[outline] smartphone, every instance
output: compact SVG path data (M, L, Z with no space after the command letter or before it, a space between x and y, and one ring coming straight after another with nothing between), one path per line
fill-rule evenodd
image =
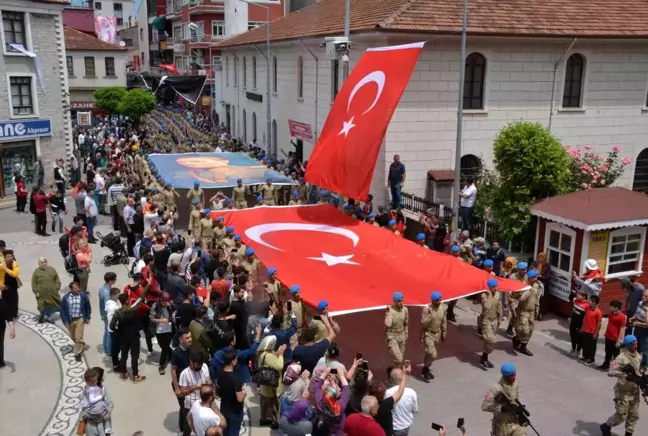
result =
M404 360L403 365L404 367L409 366L411 366L411 361L409 360Z
M360 369L364 371L368 371L369 370L368 365L368 361L365 360L364 359L360 365Z
M432 422L431 424L431 428L436 431L441 431L439 430L443 429L443 426Z
M337 375L338 373L338 372L337 368L333 368L330 370L330 374L332 374Z
M363 353L359 352L357 352L356 355L356 360L360 360L363 359Z
M292 311L292 302L290 301L289 300L286 304L287 309L288 311Z
M312 319L321 321L321 319L322 319L320 315L316 315L312 317L314 318Z
M457 428L461 429L464 425L464 418L459 418L457 422Z

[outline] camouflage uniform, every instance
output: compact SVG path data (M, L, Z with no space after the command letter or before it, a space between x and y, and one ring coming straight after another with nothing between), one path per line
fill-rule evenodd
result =
M214 235L213 222L209 217L205 217L200 220L200 225L201 227L200 232L202 243L202 249L208 251L212 249L213 247L212 243Z
M199 242L201 237L201 226L200 219L201 221L200 214L201 216L200 210L196 209L191 211L190 216L189 222L188 229L194 237L195 240Z
M531 337L534 331L534 324L535 316L539 308L540 296L541 292L539 282L534 282L529 289L523 292L519 300L516 316L516 326L515 324L516 336L514 339L514 343L518 343L522 348L525 348Z
M401 366L403 362L403 357L405 352L405 348L408 335L408 309L405 307L398 309L391 305L388 309L385 316L385 343L394 360L394 366Z
M487 355L492 353L496 340L496 336L502 314L501 311L499 292L493 293L489 291L482 294L482 310L480 327L483 337L483 353Z
M481 406L482 411L493 413L492 428L494 436L526 436L526 432L519 422L517 416L513 413L505 413L501 411L502 405L497 399L499 395L504 394L513 402L517 400L519 396L517 381L510 384L502 378L495 384L494 384L486 395Z
M447 307L443 302L436 308L432 303L424 307L422 312L421 329L421 342L425 352L424 359L424 369L428 370L432 363L437 357L437 351L440 341L445 340L447 329L447 319L446 317Z
M247 204L246 197L247 188L243 186L238 186L233 188L233 198L234 204L237 209L243 209L247 208Z
M276 206L277 186L265 184L259 187L259 191L262 195L264 205L269 206Z
M615 398L615 414L610 417L606 423L609 427L615 427L625 422L625 426L626 434L631 434L635 431L635 426L639 418L640 396L640 390L637 384L627 380L627 375L621 370L627 365L632 366L637 374L640 374L641 354L635 351L630 351L626 349L611 363L608 373L609 377L617 377L617 382L614 388Z

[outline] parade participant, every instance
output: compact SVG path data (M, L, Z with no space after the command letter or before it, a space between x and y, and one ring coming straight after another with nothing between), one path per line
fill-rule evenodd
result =
M394 293L393 298L393 304L386 307L385 322L385 344L393 358L395 367L401 367L403 362L403 358L405 351L405 347L408 335L408 309L403 305L404 295L399 291Z
M224 216L219 216L216 220L216 222L213 228L214 240L214 247L219 247L226 234L226 228L224 224Z
M276 303L280 302L281 283L277 276L277 270L274 266L267 269L268 279L264 284L264 289L269 294L270 300Z
M186 198L189 200L190 204L192 204L194 200L198 200L202 208L204 204L204 193L202 189L200 188L200 184L198 181L194 181L194 185L192 189L188 190Z
M297 323L297 332L291 339L290 346L293 350L302 336L304 321L304 307L302 302L300 293L301 289L299 285L294 285L289 288L291 299L286 305L285 313L291 313L296 317ZM291 321L289 317L284 317L284 330L290 326Z
M398 224L396 220L395 219L391 219L388 223L388 229L392 232L393 232L395 236L402 236L401 232L398 230L397 225Z
M441 302L442 295L441 292L435 291L430 294L431 303L423 308L421 323L421 341L425 352L422 373L423 377L427 380L435 379L429 368L437 357L437 349L440 342L444 342L447 334L447 320L446 316L447 306Z
M231 249L234 248L235 244L234 237L234 232L235 230L233 226L227 226L225 230L226 230L225 236L224 237L221 241L221 245L228 251L226 252L231 252Z
M317 307L318 314L314 316L308 326L315 330L315 337L314 342L317 343L327 338L328 334L328 329L322 319L324 318L328 318L329 324L337 336L340 332L340 327L328 313L328 303L325 299L318 302Z
M277 202L278 191L276 186L272 184L272 181L269 177L266 181L266 184L260 186L258 192L262 195L263 203L268 206L275 206Z
M376 227L380 227L380 226L376 221L376 216L375 212L372 212L367 215L367 223L372 225Z
M482 310L480 327L483 338L483 351L480 363L484 368L493 368L492 364L487 357L493 352L496 339L497 332L502 315L499 295L497 290L498 282L496 278L490 278L487 282L488 291L481 294L481 302Z
M299 193L298 200L301 204L307 204L308 202L308 187L305 182L304 178L303 177L299 179L298 192Z
M534 356L528 349L527 345L534 331L534 325L537 313L538 313L541 293L540 283L537 280L538 273L537 270L530 270L527 274L529 289L523 292L519 298L516 313L516 323L515 327L516 335L513 339L513 348L522 353L529 356Z
M254 285L256 282L256 278L259 266L259 261L256 257L254 248L248 247L245 252L245 257L241 263L241 266L248 272L249 278Z
M247 208L247 204L246 197L249 193L248 187L244 186L242 179L238 178L237 181L237 186L233 188L233 192L232 197L233 197L234 205L237 209L243 209Z
M244 256L247 249L247 247L242 241L240 235L235 235L233 238L235 245L232 250L236 250L234 253L236 256L242 259Z
M318 204L329 204L331 199L330 198L330 194L328 191L324 190L322 190L319 195L319 199L317 203Z
M493 413L492 426L494 436L526 436L526 432L520 423L518 417L506 401L501 400L503 395L512 403L516 402L519 398L519 391L516 379L516 369L514 364L506 362L501 367L502 378L490 388L482 403L481 409L485 412Z
M496 276L496 273L494 271L494 261L490 259L486 259L483 263L483 270L489 273L490 275L495 276Z
M299 193L298 191L294 191L293 193L292 191L292 197L290 201L289 200L288 205L299 205L301 204L299 200Z
M519 300L521 296L521 292L510 292L505 295L505 305L508 309L510 314L510 320L507 329L507 334L510 336L515 336L514 329L517 322L517 308L519 304ZM529 265L525 262L519 262L516 269L513 269L508 277L519 281L527 285L526 273Z
M638 340L634 335L627 335L623 340L624 350L611 364L608 372L608 376L618 378L614 388L614 392L615 414L610 417L606 422L600 425L603 436L612 436L611 429L625 422L625 436L631 436L634 434L635 426L639 418L639 408L641 399L640 394L640 389L637 383L640 372L641 355L637 351ZM634 375L628 374L626 368L634 370Z
M205 209L201 211L200 227L201 245L203 250L211 250L213 247L213 241L214 235L213 222L209 215L211 209Z
M189 235L193 235L196 241L201 241L201 215L200 204L199 200L192 201L193 209L190 213L189 219L188 232Z
M451 322L456 322L456 316L454 312L454 309L458 301L459 300L454 300L449 302L447 306L447 320ZM450 254L461 262L463 263L465 261L460 257L461 253L461 248L457 245L453 245L450 249Z
M162 192L164 199L164 203L167 210L174 213L177 209L176 202L176 198L179 198L180 196L175 190L170 183L166 183Z
M429 248L426 244L426 237L424 233L418 233L416 237L416 241L417 245L421 246L422 248L429 249Z

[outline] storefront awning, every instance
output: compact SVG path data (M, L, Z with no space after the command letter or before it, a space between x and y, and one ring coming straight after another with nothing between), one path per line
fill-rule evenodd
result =
M163 30L165 30L166 26L166 17L162 16L158 16L153 20L151 24L154 29Z

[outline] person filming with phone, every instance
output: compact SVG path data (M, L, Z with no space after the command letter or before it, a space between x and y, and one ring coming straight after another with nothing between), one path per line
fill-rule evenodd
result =
M444 436L448 435L449 436L445 427L438 424L432 423L432 429L438 431L439 436ZM467 435L466 428L465 424L463 422L463 418L460 418L459 422L458 422L457 426L461 432L461 436L465 436Z

